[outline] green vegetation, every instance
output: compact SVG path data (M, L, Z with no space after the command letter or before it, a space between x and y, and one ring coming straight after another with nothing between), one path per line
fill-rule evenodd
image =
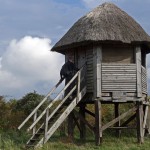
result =
M95 146L95 144L94 139L93 139L88 135L86 142L80 141L79 138L75 137L77 138L72 142L67 136L58 136L58 132L57 135L53 136L53 138L45 145L37 150L149 150L150 144L150 137L146 137L145 140L144 144L138 144L135 136L128 137L130 136L123 136L120 138L118 138L112 135L108 135L108 133L105 134L103 138L103 142L101 146ZM28 139L28 135L27 135L23 133L19 133L14 131L14 132L0 133L0 149L3 150L21 150L25 149L24 146L25 141Z
M103 144L99 147L100 146L95 146L94 135L87 127L87 134L86 141L81 141L79 138L79 133L77 129L75 129L74 135L75 137L73 141L68 138L64 133L62 130L65 129L60 127L54 135L47 144L37 150L149 150L150 148L150 136L145 138L145 142L141 145L137 143L136 134L135 130L123 130L120 138L115 137L115 131L110 130L106 130L106 132L104 132L103 139ZM17 128L19 125L24 119L35 107L43 97L43 96L33 92L34 93L29 93L19 100L15 100L15 99L8 101L6 101L4 97L0 96L0 150L21 150L25 149L25 144L28 139L29 139L29 135L23 130L24 131L18 131ZM106 106L103 110L103 122L107 122L108 121L112 118L113 114L113 106ZM120 107L123 113L127 107L128 108L132 106L124 106L126 105ZM93 118L87 117L87 118L92 125L93 122ZM92 111L94 111L94 107L88 106L88 108ZM40 111L44 110L43 109L42 107ZM45 105L47 105L46 102Z

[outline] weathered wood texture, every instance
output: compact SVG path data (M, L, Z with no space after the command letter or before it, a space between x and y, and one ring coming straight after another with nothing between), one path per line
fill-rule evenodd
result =
M74 123L73 116L73 112L71 112L68 116L68 138L69 136L70 140L73 140L74 136L74 125L73 127Z
M103 131L113 125L120 120L125 118L127 116L131 114L137 110L137 107L136 106L130 109L126 112L122 114L116 118L106 124L102 126L102 131Z
M137 97L142 97L142 84L141 69L141 48L140 47L136 47L135 50L136 61L137 73Z
M102 136L102 113L101 102L98 100L96 100L95 103L95 137L96 145L100 145L101 144Z
M77 59L76 57L77 61L77 66L79 69L83 67L82 66L86 63L86 48L82 47L80 48L78 48L77 53Z
M149 107L147 116L146 125L147 129L148 127L148 132L150 135L150 105Z
M102 50L103 48L102 54L103 52L103 58L102 62L105 63L124 63L126 64L133 63L134 59L132 58L134 58L133 53L134 55L133 51L133 48L131 47L127 47L112 45L113 46L108 45L110 46L103 46Z
M89 47L86 51L86 62L87 72L86 76L87 80L87 92L93 92L93 85L94 81L93 76L93 51L92 47Z
M94 92L93 90L94 98L102 97L101 96L101 69L102 55L102 48L100 46L96 46L94 47L93 48L93 72L94 72L93 76L94 80Z
M143 129L143 105L139 102L137 102L137 113L136 111L137 119L137 135L138 143L143 143L144 142Z
M114 106L115 114L115 118L119 117L120 114L119 109L119 103L115 103ZM117 129L116 130L116 136L119 137L120 137L121 133L121 130ZM117 121L119 122L116 122L114 126L116 127L120 127L120 120Z
M80 121L80 130L81 128L80 134L80 138L81 140L85 140L86 136L86 126L84 125L86 125L82 120L81 118ZM79 112L80 116L82 116L86 121L85 109L86 105L84 104L82 104L81 103Z
M111 92L115 91L132 92L136 92L136 65L134 64L117 64L103 63L102 66L102 92Z
M127 47L113 46L110 48L107 46L102 47L102 51L100 46L91 46L87 47L81 47L77 49L76 49L75 53L71 53L73 54L75 59L75 63L79 69L80 68L86 63L85 78L85 83L87 87L87 92L90 93L95 93L95 97L101 97L100 92L107 93L119 91L139 94L140 90L140 82L141 84L141 91L143 94L147 94L147 76L145 67L141 66L140 70L139 64L141 64L140 59L141 55L139 51L138 53L139 48L135 48L135 60L134 59L134 52L132 47ZM96 57L99 53L100 57ZM69 56L66 56L66 60L67 58ZM136 65L134 61L135 61L136 60ZM141 71L141 74L139 71L142 70ZM97 49L99 48L100 50ZM103 62L102 64L100 63Z
M143 123L143 138L145 134L145 128L146 126L148 113L149 107L150 106L146 105L145 110Z
M142 73L141 71L142 77L142 93L147 94L147 74L146 67L145 69L142 65Z

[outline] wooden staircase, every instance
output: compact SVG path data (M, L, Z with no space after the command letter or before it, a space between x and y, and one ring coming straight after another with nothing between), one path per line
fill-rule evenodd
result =
M83 76L83 79L81 74L83 70L83 66L82 69L79 70L69 82L61 91L55 99L50 101L48 106L44 109L44 111L40 114L37 113L39 109L44 103L48 98L56 89L62 82L62 80L57 83L56 85L47 95L41 102L32 112L23 122L18 128L19 130L28 122L31 117L33 117L33 123L29 126L27 130L28 132L32 130L32 135L31 137L26 144L26 148L36 148L46 143L54 133L67 117L73 110L82 99L86 93L86 87L81 88L81 82L82 82L84 78ZM64 92L66 94L62 100L58 100L59 98ZM69 93L68 91L69 88ZM72 86L73 84L73 88ZM71 89L70 87L71 85ZM51 110L52 108L52 112ZM38 129L37 127L38 125Z

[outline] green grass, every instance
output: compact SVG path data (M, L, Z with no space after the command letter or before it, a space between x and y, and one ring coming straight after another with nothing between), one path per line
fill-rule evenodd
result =
M103 141L101 146L95 146L95 141L91 139L87 139L86 142L80 141L79 139L74 140L74 142L70 142L67 138L58 138L54 139L48 143L42 148L37 149L40 150L149 150L150 148L150 137L146 137L145 140L144 144L138 144L137 142L137 138L132 136L133 137L126 136L119 138L112 136L107 135L103 137Z
M79 139L77 134L76 133L74 141L72 141L66 136L59 136L59 134L57 132L50 141L41 148L37 149L40 150L149 150L150 148L150 137L145 137L145 140L144 144L138 144L137 141L135 134L123 134L121 138L119 138L115 137L113 133L108 133L110 132L105 133L103 137L103 141L101 146L95 146L95 143L93 134L88 131L87 134L87 138L85 142L80 140ZM9 132L0 132L0 150L22 150L24 149L24 145L28 138L28 135L24 134L25 133L20 133L13 131Z

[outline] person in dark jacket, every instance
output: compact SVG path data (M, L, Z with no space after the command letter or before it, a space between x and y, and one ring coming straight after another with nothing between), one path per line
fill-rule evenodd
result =
M60 73L60 75L61 79L65 78L67 83L68 83L78 70L73 62L72 62L68 60L62 67Z
M65 77L66 81L66 84L70 81L78 70L78 69L73 62L72 62L68 60L62 67L60 73L61 80L63 80ZM68 94L70 90L74 87L75 83L75 82L76 81L72 82L68 88L66 89L65 94L66 96ZM73 99L71 97L72 97L73 96L73 98L75 96L76 92L75 90L72 95L72 96L69 97L71 98L70 99Z

